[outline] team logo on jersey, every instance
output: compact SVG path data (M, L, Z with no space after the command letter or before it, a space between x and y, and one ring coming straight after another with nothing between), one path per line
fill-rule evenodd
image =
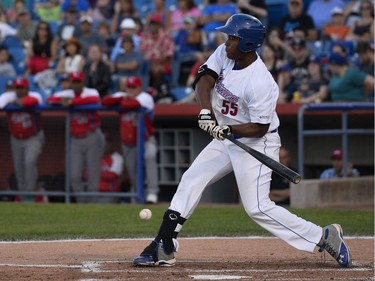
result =
M239 99L239 97L230 92L223 84L224 77L223 76L222 70L220 74L220 75L216 82L215 87L216 90L219 95L220 95L228 101L234 103L238 103Z

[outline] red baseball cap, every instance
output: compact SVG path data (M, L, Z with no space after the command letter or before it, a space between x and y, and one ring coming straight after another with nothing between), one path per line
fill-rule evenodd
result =
M161 16L156 14L154 14L150 16L150 23L154 23L161 24L162 20Z
M140 78L137 76L131 76L127 78L126 85L128 87L140 87L142 86L142 82Z
M69 79L71 81L84 81L84 73L82 72L72 72L71 74L70 72Z
M341 150L339 149L334 150L331 154L331 159L342 160L343 155Z
M16 78L13 82L13 85L16 89L17 87L28 88L29 86L29 82L26 78L22 77L20 77Z

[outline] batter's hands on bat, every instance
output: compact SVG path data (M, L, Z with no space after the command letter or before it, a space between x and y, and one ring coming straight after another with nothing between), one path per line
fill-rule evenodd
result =
M227 135L231 133L230 127L226 125L222 125L220 126L215 126L210 133L213 137L219 140L225 140L224 135Z
M199 114L198 117L198 124L201 129L211 134L212 129L216 126L216 122L214 117L209 109L202 109Z

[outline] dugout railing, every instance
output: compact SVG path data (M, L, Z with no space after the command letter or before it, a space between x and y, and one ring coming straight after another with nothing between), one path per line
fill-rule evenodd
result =
M362 128L348 128L348 117L350 112L357 111L374 111L374 103L324 103L322 104L308 104L301 107L298 112L298 170L303 180L304 176L305 160L304 156L305 146L305 137L330 136L338 135L341 136L341 144L343 155L343 176L347 177L348 151L348 135L374 135L374 129ZM341 116L341 128L337 129L305 129L305 121L306 113L313 112L322 112L324 111L338 111Z
M47 111L65 111L65 151L66 155L65 162L65 185L63 191L48 191L44 190L40 191L1 190L0 191L0 196L20 196L24 195L39 196L49 196L64 197L64 203L71 203L71 197L94 197L92 196L104 197L135 198L139 204L145 204L144 187L144 131L145 127L144 118L144 114L146 114L146 109L142 108L136 110L139 114L138 122L137 141L137 183L136 192L87 192L73 192L70 185L70 152L70 142L71 138L70 131L70 125L71 115L73 112L86 111L110 111L119 113L125 111L119 106L109 107L98 105L90 105L72 106L68 108L45 105L38 105L29 110L40 112ZM2 110L6 112L17 111L25 111L25 109L15 105L8 105Z

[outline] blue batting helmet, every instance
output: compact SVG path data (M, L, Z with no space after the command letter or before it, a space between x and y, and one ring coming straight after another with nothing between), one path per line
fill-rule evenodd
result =
M266 32L265 26L261 22L261 21L254 17L246 14L235 14L230 17L227 21L225 25L215 29L226 34L231 35L237 37L241 39L238 45L238 49L242 52L250 52L255 50L261 46L265 40Z

